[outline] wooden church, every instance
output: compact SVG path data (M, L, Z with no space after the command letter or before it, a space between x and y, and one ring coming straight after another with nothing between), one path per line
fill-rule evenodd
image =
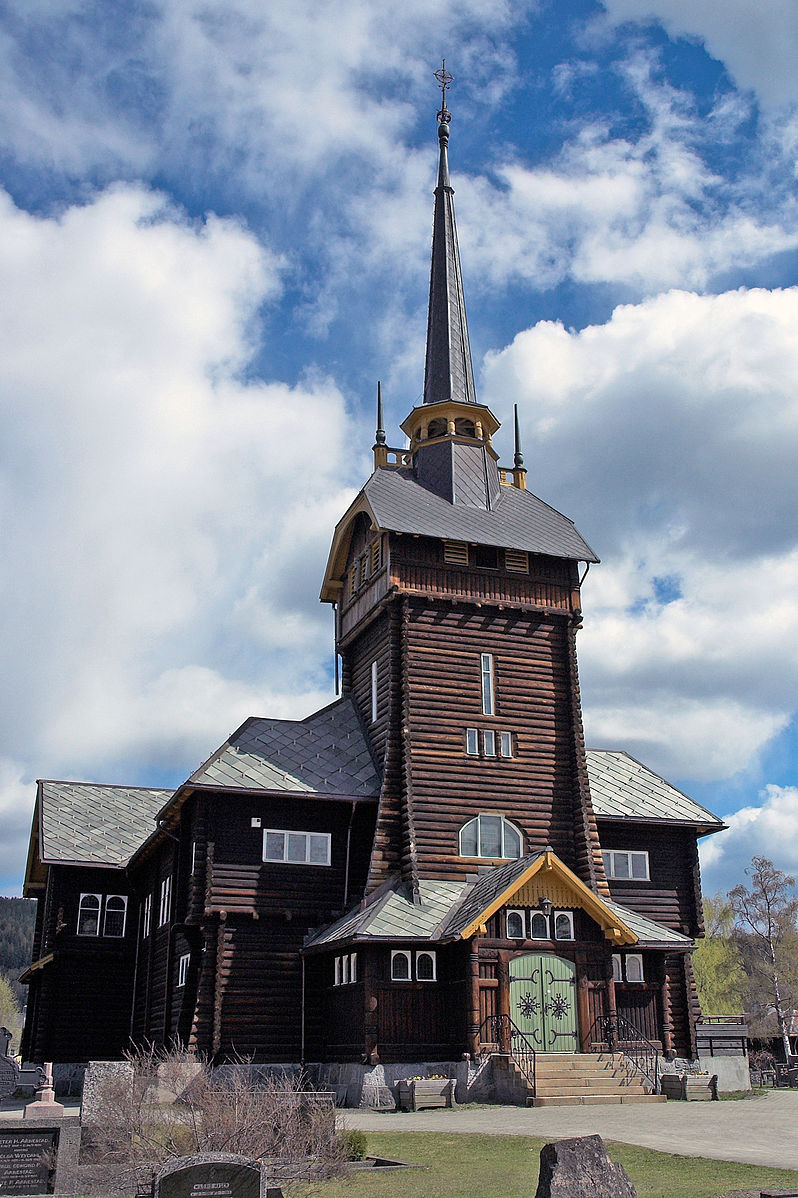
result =
M76 1062L118 1056L131 1044L180 1042L219 1061L239 1055L266 1062L406 1063L486 1059L485 1054L584 1053L644 1041L668 1055L694 1056L697 1001L690 954L702 925L697 839L724 827L719 820L624 752L584 750L576 651L584 573L598 559L570 521L528 490L516 419L514 465L501 467L491 441L500 424L475 394L447 155L450 121L443 86L423 401L401 424L409 446L389 448L379 401L373 473L335 530L320 597L334 607L343 686L338 700L300 722L252 717L174 792L56 781L39 782L24 892L39 899L22 1055L35 1061Z

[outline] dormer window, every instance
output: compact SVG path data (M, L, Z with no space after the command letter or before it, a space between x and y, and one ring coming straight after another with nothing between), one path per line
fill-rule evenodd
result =
M459 839L460 856L469 857L516 859L522 856L522 835L519 829L502 815L483 813L466 823L461 829Z

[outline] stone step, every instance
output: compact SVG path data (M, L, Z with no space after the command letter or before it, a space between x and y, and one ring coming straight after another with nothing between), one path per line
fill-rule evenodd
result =
M576 1077L568 1081L553 1081L537 1078L537 1095L551 1095L587 1091L600 1094L622 1094L638 1092L645 1093L646 1089L642 1079L633 1079L628 1082L620 1084L613 1079L590 1079Z

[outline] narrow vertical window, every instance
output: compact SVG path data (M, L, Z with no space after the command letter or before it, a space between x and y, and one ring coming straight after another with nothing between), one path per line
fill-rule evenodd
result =
M185 987L187 980L190 961L190 954L184 954L179 958L178 971L178 979L177 984L178 988Z
M146 895L143 908L142 927L142 939L146 938L150 935L152 907L152 893Z
M371 722L375 723L378 717L378 664L375 659L371 664Z
M171 874L161 881L159 916L159 927L168 922L170 914L171 886Z
M496 756L496 736L494 731L486 728L483 732L483 749L485 757L492 757Z
M349 955L350 967L350 981L354 984L357 980L357 956L354 952Z
M466 752L470 755L478 755L479 750L478 743L478 730L475 728L466 728Z
M499 733L499 754L501 757L508 758L512 757L512 734L506 730Z
M494 682L494 659L492 654L482 653L481 659L482 714L495 715Z

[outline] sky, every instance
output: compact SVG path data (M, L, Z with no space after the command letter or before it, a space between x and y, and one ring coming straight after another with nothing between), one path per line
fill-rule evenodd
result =
M587 745L626 750L726 820L729 830L703 843L704 890L731 888L755 852L798 875L798 166L798 6L785 0L391 0L0 0L0 677L0 893L20 893L36 777L175 787L249 715L300 718L332 700L332 615L317 597L333 527L369 473L377 379L382 381L390 445L422 389L438 97L433 73L444 56L452 75L450 160L478 394L504 424L495 445L510 463L512 403L518 403L530 489L571 517L601 559L584 581L579 656Z

